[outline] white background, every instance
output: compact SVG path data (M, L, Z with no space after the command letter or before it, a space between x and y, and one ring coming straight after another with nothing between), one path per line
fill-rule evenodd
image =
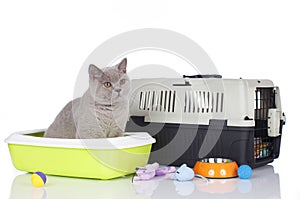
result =
M11 133L17 131L47 127L67 101L72 98L76 77L87 56L100 44L111 37L123 32L140 28L160 28L173 30L183 34L195 41L207 52L217 67L220 74L227 78L263 78L270 79L281 88L282 107L287 117L287 125L284 126L280 158L273 163L276 172L280 174L281 194L282 198L300 198L300 190L297 181L299 177L299 114L299 74L296 69L300 66L299 54L300 50L300 5L299 1L254 0L250 1L233 0L207 1L170 1L154 0L150 1L136 0L122 1L112 0L105 3L97 1L28 1L0 1L0 89L1 93L0 102L0 172L1 198L9 198L11 184L15 176L21 172L16 171L11 163L7 146L3 141Z

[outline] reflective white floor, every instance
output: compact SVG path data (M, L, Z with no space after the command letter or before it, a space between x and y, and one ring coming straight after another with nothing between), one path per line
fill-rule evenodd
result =
M112 199L137 198L151 198L155 199L166 198L198 198L214 198L218 199L229 198L241 198L245 199L262 198L268 198L277 199L281 198L280 183L280 179L279 174L274 173L273 167L269 165L254 170L252 177L248 180L241 180L238 178L223 180L210 180L209 184L206 184L198 178L194 178L193 181L183 182L174 181L165 177L159 177L146 181L140 181L132 183L132 176L128 176L112 180L95 180L72 178L52 176L48 176L48 182L43 188L36 188L31 185L30 180L31 174L23 174L16 177L11 186L10 198L13 199L52 199L67 198L78 199L87 198L91 199L96 198Z

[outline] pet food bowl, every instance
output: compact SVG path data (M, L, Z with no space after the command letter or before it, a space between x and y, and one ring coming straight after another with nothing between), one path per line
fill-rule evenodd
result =
M207 178L232 178L237 177L237 174L238 166L236 162L229 159L219 158L207 158L197 161L194 167L194 172Z
M41 171L50 175L103 179L110 179L134 173L136 167L147 165L152 145L156 141L147 133L138 132L136 133L125 133L123 137L92 139L73 139L47 138L43 137L45 130L32 130L34 131L19 132L11 134L5 141L8 145L12 160L16 169L29 172Z

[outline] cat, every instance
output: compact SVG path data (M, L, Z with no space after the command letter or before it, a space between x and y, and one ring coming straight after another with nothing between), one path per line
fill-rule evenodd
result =
M118 64L111 67L106 67L101 69L91 63L88 70L89 76L89 87L82 97L74 99L67 104L56 117L54 121L45 132L44 137L53 138L76 138L80 139L97 138L103 138L123 136L129 115L129 103L130 81L126 71L127 65L127 59L125 58Z

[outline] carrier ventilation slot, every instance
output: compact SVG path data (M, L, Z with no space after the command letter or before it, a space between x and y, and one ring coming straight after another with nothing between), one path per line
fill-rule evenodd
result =
M224 94L220 92L197 91L196 91L187 91L185 92L184 103L184 112L189 113L212 113L223 112L223 104Z
M160 91L144 91L140 92L139 107L140 110L159 111L160 112L175 112L176 98L176 91L168 90L162 90Z

